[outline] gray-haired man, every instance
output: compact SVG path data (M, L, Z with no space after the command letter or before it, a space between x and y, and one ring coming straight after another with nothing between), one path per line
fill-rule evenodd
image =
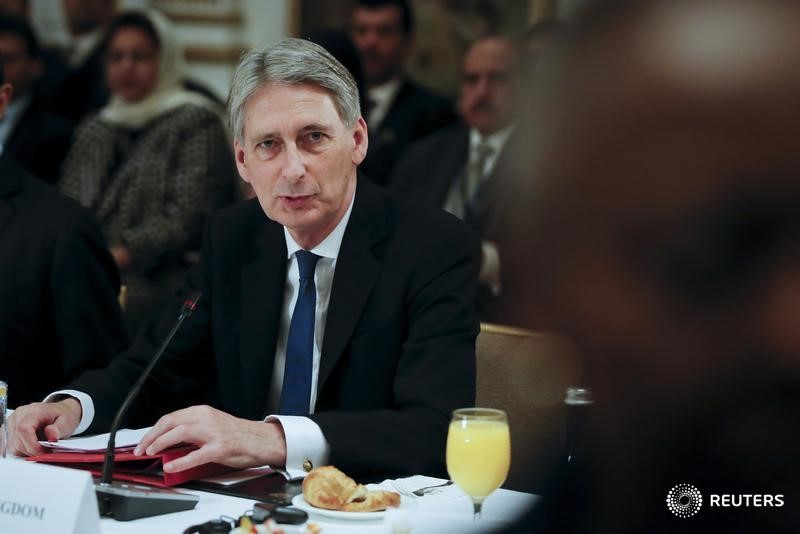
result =
M199 289L205 296L195 314L186 322L145 387L139 406L150 418L164 413L136 451L153 453L182 441L199 445L198 451L166 465L165 471L177 471L210 461L237 467L271 464L299 474L305 466L330 463L352 471L443 473L445 440L451 409L474 404L475 373L474 344L478 326L471 305L478 273L479 244L469 230L447 214L410 204L357 177L357 168L367 152L367 128L360 114L356 87L347 71L317 44L288 38L269 49L248 53L237 69L228 103L240 176L254 187L258 199L216 213L207 228L201 261L188 277L185 291ZM51 438L68 435L91 419L91 430L105 430L130 386L168 330L181 299L144 329L131 350L106 370L84 375L71 386L73 398L23 407L13 415L11 445L22 454L37 453L36 430Z

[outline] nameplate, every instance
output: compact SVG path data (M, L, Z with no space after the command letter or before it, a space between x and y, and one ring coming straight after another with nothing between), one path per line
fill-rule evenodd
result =
M88 472L32 463L13 458L0 459L0 532L54 532L76 534L100 534L100 524L98 508L92 478Z

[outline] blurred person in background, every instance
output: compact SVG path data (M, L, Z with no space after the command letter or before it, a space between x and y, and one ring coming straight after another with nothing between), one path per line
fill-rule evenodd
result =
M198 248L205 219L211 211L232 201L236 185L235 165L224 127L216 111L216 104L197 93L184 90L180 84L181 58L171 26L163 16L153 11L132 11L121 14L112 24L108 37L106 62L107 82L112 94L109 104L79 125L65 164L60 187L63 192L91 209L100 222L127 289L125 314L129 330L133 331L148 313L161 307L174 287L179 284L187 265L188 254Z
M413 45L413 15L409 3L404 0L359 0L352 14L351 27L351 37L360 54L364 76L367 87L367 99L362 104L362 109L368 125L370 149L361 170L376 183L386 185L390 180L395 163L409 144L425 135L454 123L456 119L452 104L446 99L419 85L408 78L404 71L404 65Z
M586 379L596 398L587 444L590 455L581 478L560 481L554 494L517 526L517 532L797 532L800 527L800 214L800 112L796 104L800 88L800 4L780 0L755 2L731 0L617 1L601 3L586 12L569 39L553 81L537 102L537 129L518 159L521 171L543 177L528 194L532 217L522 230L529 235L529 309L532 320L570 336L584 356ZM667 507L668 492L680 482L695 485L704 499L695 516L679 519ZM676 507L689 511L698 502L685 495Z
M69 68L63 79L60 80L49 104L52 110L77 122L90 113L97 110L106 104L109 98L109 91L104 74L105 54L103 47L105 33L117 12L117 0L62 0L63 12L72 41L64 54Z
M366 99L366 88L363 70L360 57L357 49L347 33L339 30L321 30L308 33L304 38L320 45L333 55L340 63L346 67L353 77L358 89L359 101L363 110Z
M459 106L463 123L432 134L412 145L397 164L390 187L447 210L470 225L482 239L481 285L478 296L478 310L482 321L510 324L518 322L510 308L509 299L517 295L515 275L523 273L503 269L503 265L517 246L509 241L510 234L507 222L517 209L527 210L527 206L510 205L505 201L518 199L508 169L508 145L513 143L514 131L522 99L523 78L519 51L516 42L506 36L488 35L478 39L468 48L462 61Z
M6 153L12 157L16 163L29 172L54 185L61 175L61 166L70 145L73 126L71 121L47 110L41 92L41 85L44 67L39 43L29 23L23 18L0 15L0 54L3 59L5 80L14 87L12 98L0 123L0 140Z
M100 230L90 212L17 166L4 147L0 145L0 355L0 376L10 385L9 405L16 406L43 400L46 394L64 386L85 371L103 367L128 346L118 301L119 277ZM0 58L0 118L4 115L12 96L13 88L3 77L3 54Z

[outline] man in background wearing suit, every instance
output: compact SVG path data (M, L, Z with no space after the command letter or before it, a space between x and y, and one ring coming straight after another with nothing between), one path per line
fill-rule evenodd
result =
M7 154L13 157L15 162L29 172L54 185L60 177L62 164L70 145L73 125L68 119L47 110L41 92L41 85L44 67L38 41L29 23L22 18L0 15L0 54L4 58L4 77L14 88L13 97L0 124L0 140Z
M4 148L0 148L0 312L0 375L10 386L10 404L16 406L42 399L48 393L75 379L85 370L104 367L112 357L126 348L127 340L117 299L119 277L100 230L90 212L15 165ZM0 118L6 112L13 88L2 80L3 67L0 60Z
M356 173L368 149L367 127L360 113L356 85L348 71L320 46L301 39L285 39L270 49L250 51L237 68L228 101L237 164L242 178L251 184L258 198L217 212L208 225L200 261L188 276L185 291L201 290L204 296L193 315L187 319L143 391L142 404L146 413L175 411L161 418L136 450L152 454L181 441L198 445L199 450L163 466L167 473L212 461L235 467L262 465L285 466L293 475L326 462L354 472L445 474L445 442L452 409L474 405L476 319L472 307L479 266L479 244L470 230L451 216L386 192ZM12 451L38 453L37 429L50 438L67 435L93 414L92 430L106 430L120 403L174 322L183 299L178 297L159 319L144 328L131 350L102 371L87 373L71 386L92 397L81 406L75 399L22 407L10 419Z
M109 97L104 75L104 45L103 40L106 29L117 12L117 0L62 0L63 10L72 42L66 58L71 70L58 86L49 105L55 111L77 122L86 115L105 105Z
M507 168L506 147L511 141L519 108L522 85L521 65L516 44L510 38L492 35L478 39L468 49L462 63L459 106L464 123L435 133L412 145L397 165L391 184L392 189L410 194L433 205L441 207L469 223L482 238L481 286L478 302L481 320L506 323L513 322L502 306L502 295L510 292L501 269L503 241L513 234L509 228L509 210L497 208L504 197L514 198Z
M360 169L376 183L383 185L389 183L395 163L408 145L428 134L454 123L456 116L448 100L414 83L404 73L404 64L413 44L413 19L410 5L404 0L360 0L352 14L351 37L360 54L364 76L367 84L367 100L364 104L365 116L370 129L370 150Z

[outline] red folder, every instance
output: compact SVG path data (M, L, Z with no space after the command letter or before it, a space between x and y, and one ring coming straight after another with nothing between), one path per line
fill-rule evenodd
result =
M220 474L234 469L223 465L211 463L205 464L179 472L167 473L163 472L163 464L183 456L198 448L194 446L180 446L167 449L156 455L135 456L129 447L115 453L115 464L114 479L128 481L160 487L170 487L187 482ZM104 459L104 452L51 452L40 455L27 457L26 460L42 463L51 464L90 471L95 476L100 476Z

